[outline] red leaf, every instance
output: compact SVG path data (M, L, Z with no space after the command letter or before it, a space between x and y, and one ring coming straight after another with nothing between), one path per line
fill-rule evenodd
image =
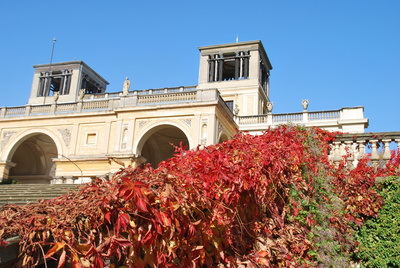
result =
M50 257L54 254L58 252L60 249L64 248L65 244L65 242L56 242L53 247L48 250L45 256L45 258L49 258ZM62 252L65 253L65 250Z
M139 210L139 211L144 212L149 212L149 210L148 210L146 201L145 200L144 201L142 197L138 197L136 201L136 204Z
M59 260L57 268L59 268L64 267L64 266L66 263L66 252L67 251L63 250Z
M162 221L163 225L167 227L170 227L172 224L171 220L167 214L163 212L160 212L160 214Z

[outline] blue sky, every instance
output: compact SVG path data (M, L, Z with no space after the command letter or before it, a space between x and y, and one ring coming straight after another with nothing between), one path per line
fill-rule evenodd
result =
M301 112L301 99L310 99L309 111L339 109L343 107L364 106L366 117L370 119L370 125L366 132L389 131L400 131L400 0L350 0L322 1L312 0L252 1L221 0L187 1L138 1L134 0L94 1L71 0L67 1L16 0L0 2L0 107L25 105L29 96L33 74L32 65L49 63L53 37L57 38L53 62L82 60L109 81L108 92L122 91L123 80L128 76L131 81L131 90L196 85L198 77L199 54L198 47L202 46L236 42L236 35L240 41L261 40L274 68L271 73L271 99L274 103L274 113Z

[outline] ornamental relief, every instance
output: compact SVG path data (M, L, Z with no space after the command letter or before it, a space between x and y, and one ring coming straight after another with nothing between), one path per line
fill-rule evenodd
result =
M139 121L138 126L139 130L143 128L148 122L147 120L142 120L144 121Z
M65 144L68 147L69 146L71 137L71 130L66 128L62 129L58 129L59 133L61 134Z
M3 150L4 148L11 138L11 137L17 133L16 131L5 131L3 134L2 140L0 145L0 149Z
M183 122L191 128L192 120L190 119L182 119L181 121Z

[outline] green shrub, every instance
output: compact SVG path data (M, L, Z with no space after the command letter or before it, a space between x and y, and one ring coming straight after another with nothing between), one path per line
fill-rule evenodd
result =
M378 184L378 191L384 198L385 204L379 212L379 217L367 220L358 233L356 238L359 242L359 250L356 254L356 257L361 261L362 267L377 267L381 268L386 267L400 267L400 184L400 179L395 177L390 177Z
M0 184L18 184L18 180L9 178L5 179L2 179L0 182Z

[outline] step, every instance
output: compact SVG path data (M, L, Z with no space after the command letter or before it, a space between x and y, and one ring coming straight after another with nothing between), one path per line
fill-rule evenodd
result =
M7 204L12 204L23 205L29 203L35 203L41 200L47 200L56 198L65 194L72 191L78 190L82 184L7 184L5 185L0 185L0 206Z

